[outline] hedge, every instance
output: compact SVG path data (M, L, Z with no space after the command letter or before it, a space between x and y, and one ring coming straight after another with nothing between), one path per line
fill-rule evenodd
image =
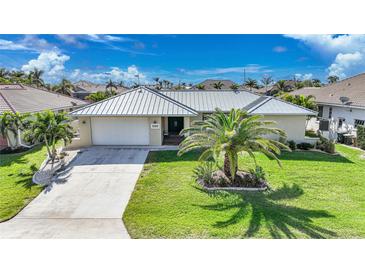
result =
M357 128L357 139L358 145L361 149L365 149L365 126L358 125Z

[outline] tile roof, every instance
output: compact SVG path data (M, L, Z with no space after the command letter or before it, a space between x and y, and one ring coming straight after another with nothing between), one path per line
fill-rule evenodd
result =
M136 88L101 101L87 106L71 112L71 115L78 116L195 116L199 113L189 107L178 102L157 91L144 87Z
M7 110L5 104L14 111L22 113L42 111L48 109L54 110L72 108L76 106L82 106L87 104L87 102L74 98L56 93L30 87L23 85L16 84L14 85L0 85L0 113L5 110Z
M75 83L74 82L75 90L72 92L77 93L82 93L86 94L95 93L98 91L106 91L106 85L104 84L96 84L91 82L85 81L79 81ZM124 91L128 89L127 88L118 86L116 90L116 93L119 93Z
M231 86L236 83L230 80L226 80L212 79L208 79L204 81L199 84L204 85L206 90L214 89L214 84L220 82L223 84L222 89L230 89Z
M339 82L322 87L318 88L303 88L292 92L291 94L296 95L301 95L301 94L306 96L310 95L314 96L317 103L349 106L365 108L365 73L364 73L343 80ZM342 97L347 97L349 100L345 103L341 102Z

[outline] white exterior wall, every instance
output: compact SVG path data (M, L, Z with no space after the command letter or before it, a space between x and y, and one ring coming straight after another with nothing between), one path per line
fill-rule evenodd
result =
M263 120L271 120L276 122L277 123L274 127L280 128L286 132L288 141L291 140L295 141L296 143L305 142L309 142L305 137L306 120L306 116L298 115L299 116L291 115L293 116L275 115L266 115L268 116L264 116Z
M365 109L354 108L346 107L335 106L323 105L323 118L329 118L329 108L332 107L332 117L336 120L338 120L338 118L345 118L345 122L350 125L354 125L354 120L357 119L361 120L365 120Z

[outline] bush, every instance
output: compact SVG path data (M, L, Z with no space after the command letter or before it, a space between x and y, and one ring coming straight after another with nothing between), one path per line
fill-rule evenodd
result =
M319 136L317 132L313 130L306 130L305 135L305 136L314 138Z
M365 149L365 126L358 125L357 128L357 139L358 145L361 149Z
M255 169L251 169L250 172L253 176L254 175L257 182L264 181L266 180L266 175L264 169L260 166L256 166Z
M214 163L209 161L208 162L204 162L200 165L195 168L193 172L194 172L194 178L197 180L201 180L206 184L212 184L213 182Z
M314 147L313 145L309 143L304 142L302 143L297 144L297 148L300 149L304 150L308 150Z
M291 150L294 151L296 148L297 147L295 141L291 140L292 141L288 141L288 145Z
M333 154L335 153L335 144L334 142L327 139L321 136L320 137L320 141L318 141L316 145L317 149L319 149L328 153Z

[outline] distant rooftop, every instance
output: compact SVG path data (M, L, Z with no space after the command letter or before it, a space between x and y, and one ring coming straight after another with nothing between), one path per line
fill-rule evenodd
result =
M365 73L363 73L358 75L348 78L333 84L318 88L303 88L292 92L291 94L296 95L302 94L306 96L310 95L314 96L317 103L327 104L344 105L365 108Z
M18 84L0 84L0 113L5 111L20 112L20 113L37 112L49 109L51 110L55 110L73 108L77 106L82 106L87 104L87 102L68 96L57 93Z

